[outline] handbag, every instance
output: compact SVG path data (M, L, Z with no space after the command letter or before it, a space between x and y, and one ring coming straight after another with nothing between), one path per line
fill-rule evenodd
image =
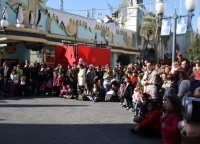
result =
M78 100L83 101L85 101L87 97L85 96L87 95L81 94L78 96Z

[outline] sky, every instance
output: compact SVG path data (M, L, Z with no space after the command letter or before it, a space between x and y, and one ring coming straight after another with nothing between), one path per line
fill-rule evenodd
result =
M107 15L111 16L111 15L107 2L114 8L117 10L122 1L123 0L63 0L64 2L64 9L67 13L68 12L84 16L88 15L87 14L87 10L92 10L90 9L95 8L96 10L94 17L97 18L98 14L98 13L102 13L103 16ZM185 15L187 14L187 10L185 6L185 0L165 0L166 6L165 16L173 16L176 7L177 11L177 14L180 15ZM193 18L192 24L192 28L195 30L197 30L198 20L198 16L200 16L200 1L198 0L199 2L194 12L195 16ZM60 9L59 2L59 0L48 0L47 5L49 7L55 8L56 9ZM155 4L147 4L146 7L147 11L151 11L154 12L155 10ZM155 0L143 0L143 3L148 3L155 2Z

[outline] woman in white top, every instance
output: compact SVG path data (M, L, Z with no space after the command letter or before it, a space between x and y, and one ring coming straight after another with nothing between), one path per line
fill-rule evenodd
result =
M18 86L19 81L19 77L16 71L17 70L12 70L12 74L11 72L10 77L12 79L16 86L17 84Z
M85 85L86 75L86 70L82 64L80 64L80 66L78 76L78 85L82 87Z
M112 72L111 68L108 67L106 71L103 76L103 81L104 79L103 86L105 90L105 94L106 93L110 90L111 86L111 82L114 77L113 73Z

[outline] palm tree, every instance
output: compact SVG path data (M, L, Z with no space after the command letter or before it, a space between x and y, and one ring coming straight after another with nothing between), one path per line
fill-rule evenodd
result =
M143 20L143 24L140 30L140 36L144 38L145 42L144 43L145 48L150 41L150 37L154 38L152 40L152 41L154 45L154 48L157 49L159 43L163 45L162 46L166 47L168 41L170 37L171 36L160 36L160 33L161 29L159 25L158 24L158 19L156 15L157 14L150 12L152 13L148 13L148 14ZM157 55L159 55L158 52Z

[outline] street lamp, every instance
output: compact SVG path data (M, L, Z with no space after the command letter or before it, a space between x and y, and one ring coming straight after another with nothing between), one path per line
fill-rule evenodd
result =
M142 47L141 45L138 45L138 50L140 51Z
M197 5L197 0L186 0L185 3L186 7L188 10L188 14L186 15L177 15L176 10L175 8L175 14L171 17L164 17L160 18L160 20L164 19L168 19L173 18L174 20L174 24L173 39L172 54L172 63L175 62L176 56L176 33L177 23L177 19L180 17L189 17L190 19L191 20L194 15L193 12L195 9ZM166 10L166 6L164 2L162 1L164 0L156 0L156 12L159 16L164 14L165 10Z
M138 45L138 50L141 58L141 52L142 46L140 45Z

